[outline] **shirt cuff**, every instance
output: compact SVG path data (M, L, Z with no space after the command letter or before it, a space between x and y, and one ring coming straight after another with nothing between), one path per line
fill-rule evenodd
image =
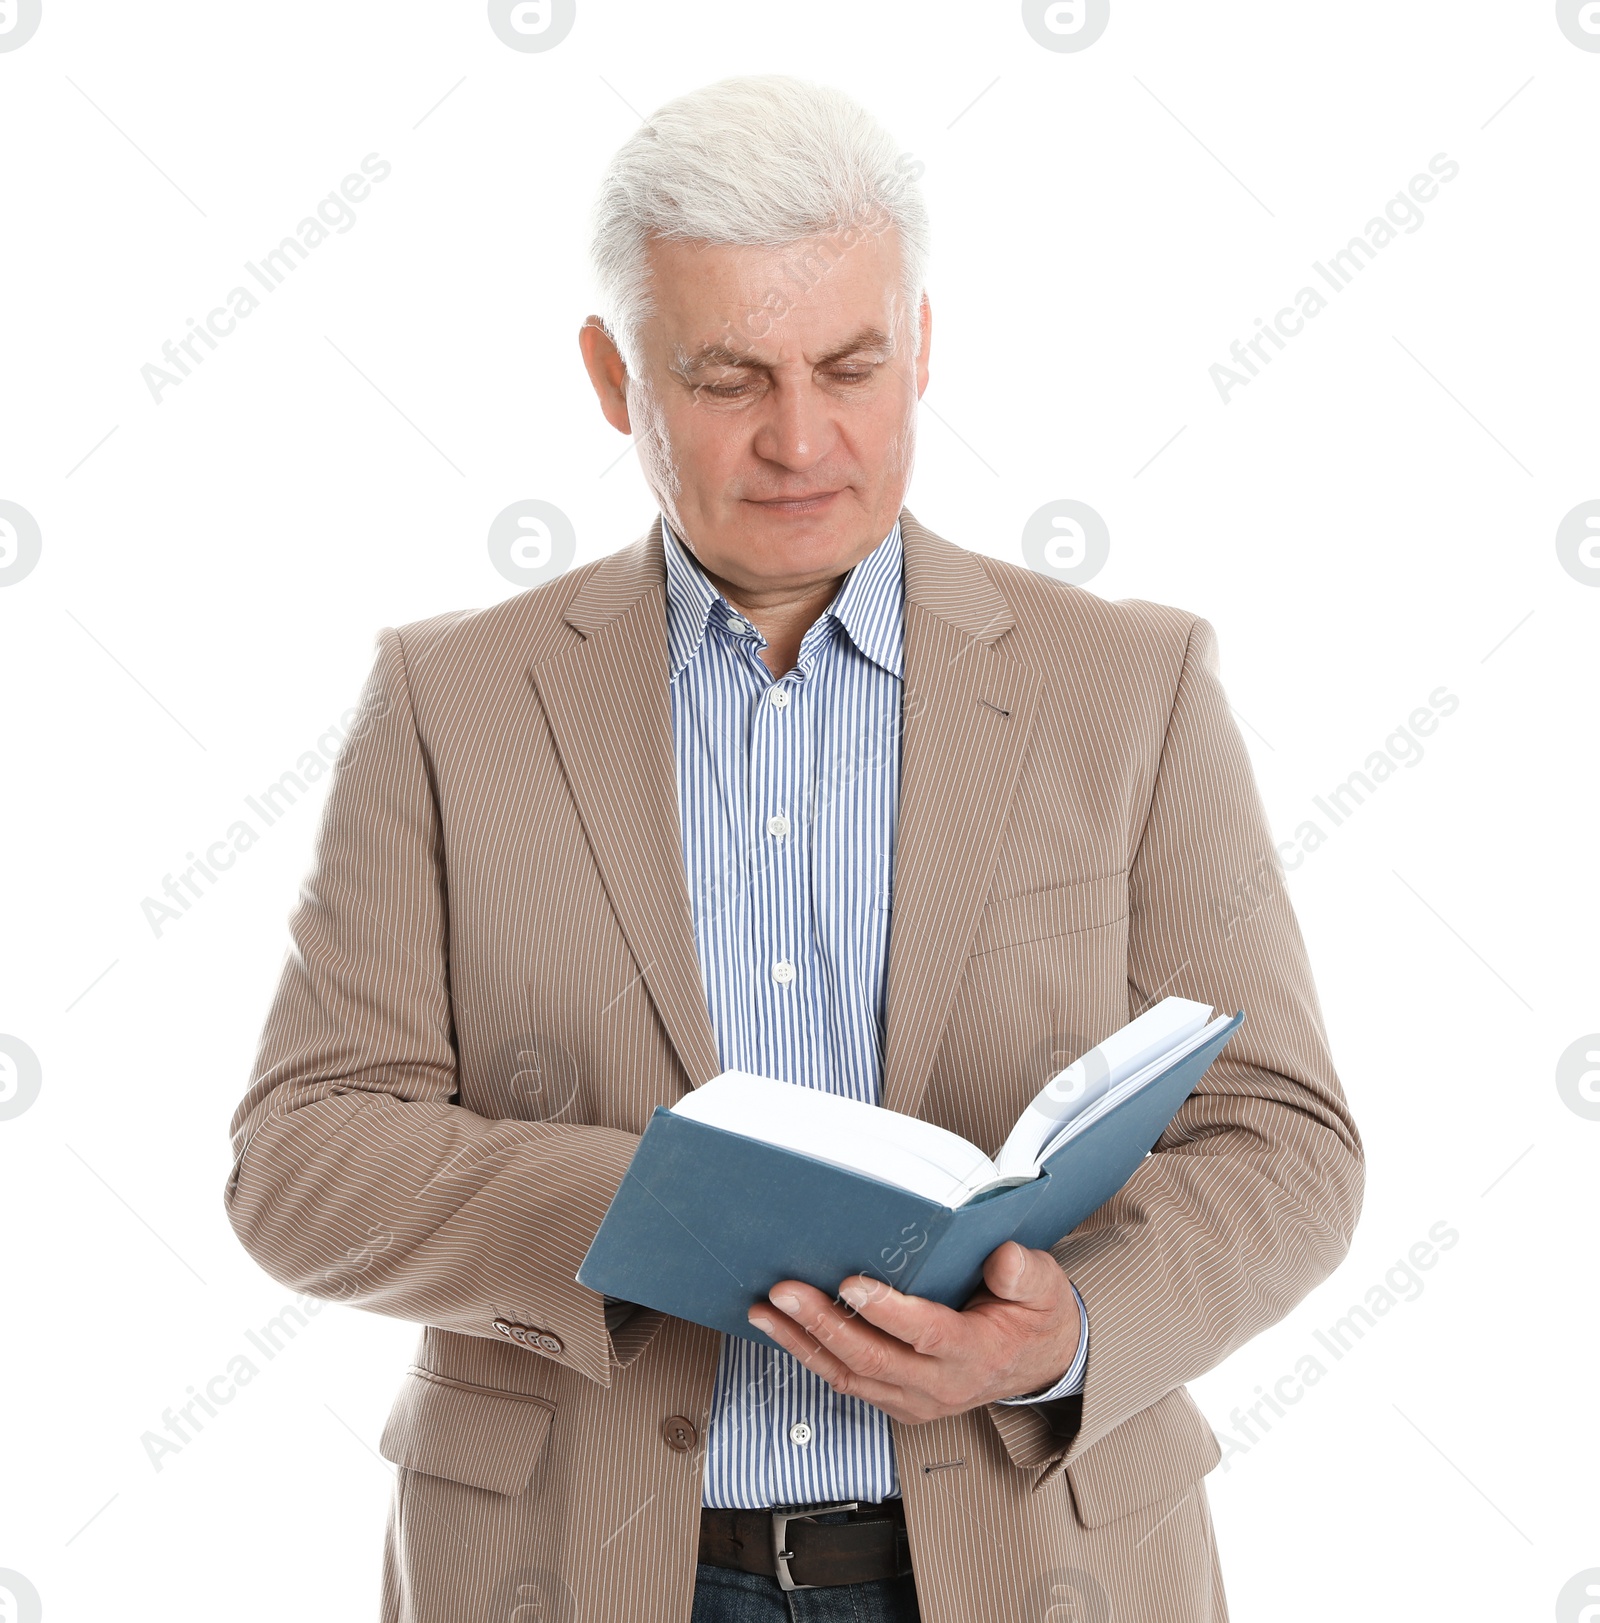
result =
M1089 1329L1085 1306L1076 1288L1069 1280L1080 1314L1080 1331L1077 1349L1071 1365L1059 1381L1046 1390L1030 1395L997 1401L1006 1405L1022 1405L1045 1402L1073 1395L1083 1389L1088 1352Z

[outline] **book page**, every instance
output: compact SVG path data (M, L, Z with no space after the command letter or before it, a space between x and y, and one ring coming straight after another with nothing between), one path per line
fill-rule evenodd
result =
M1035 1097L1017 1123L995 1161L998 1176L1020 1177L1039 1165L1048 1142L1057 1137L1065 1125L1131 1077L1201 1030L1213 1013L1211 1006L1169 996L1111 1035L1059 1073Z
M1055 1133L1040 1150L1038 1160L1043 1163L1066 1143L1140 1090L1171 1070L1174 1065L1203 1045L1227 1024L1232 1016L1219 1015L1205 1026L1141 1069L1104 1092L1084 1109L1059 1126Z
M742 1072L728 1071L704 1084L671 1106L674 1114L801 1153L911 1191L949 1206L959 1205L969 1191L995 1176L995 1166L980 1150L958 1135L928 1122L843 1096Z

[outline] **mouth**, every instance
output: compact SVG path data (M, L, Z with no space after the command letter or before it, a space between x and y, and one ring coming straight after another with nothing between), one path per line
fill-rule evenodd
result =
M817 492L806 496L763 499L748 499L751 504L775 515L806 516L824 511L842 493L841 489Z

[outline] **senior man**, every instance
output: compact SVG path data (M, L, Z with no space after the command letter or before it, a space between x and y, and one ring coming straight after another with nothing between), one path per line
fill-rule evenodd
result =
M1345 1255L1361 1202L1362 1146L1331 1062L1302 941L1281 885L1258 882L1274 849L1203 618L1149 601L1111 602L939 539L904 507L931 347L927 227L916 171L869 115L840 93L777 77L724 81L666 105L614 157L598 203L594 253L604 311L580 330L583 360L607 421L633 437L660 516L637 542L495 607L386 630L335 780L249 1090L234 1119L228 1215L250 1253L282 1283L424 1326L381 1443L397 1470L382 1590L385 1623L730 1623L770 1619L1193 1623L1227 1616L1204 1481L1220 1449L1183 1385L1284 1314ZM1247 1012L1247 1021L1122 1191L1048 1252L1002 1245L959 1312L854 1277L835 1296L789 1281L749 1310L780 1351L591 1293L573 1277L653 1109L732 1067L922 1115L992 1150L1052 1071L1168 992ZM1249 912L1226 907L1251 879Z

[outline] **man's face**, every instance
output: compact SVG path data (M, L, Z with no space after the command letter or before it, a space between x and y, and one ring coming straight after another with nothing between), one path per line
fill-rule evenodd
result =
M911 473L918 399L926 385L931 318L926 299L917 313L903 307L897 234L891 230L830 233L779 251L653 239L650 250L656 308L640 335L642 376L624 378L609 342L592 326L584 331L585 357L610 421L636 435L647 480L667 517L706 569L754 601L836 578L866 555L893 528ZM914 319L922 324L921 352L913 362Z

